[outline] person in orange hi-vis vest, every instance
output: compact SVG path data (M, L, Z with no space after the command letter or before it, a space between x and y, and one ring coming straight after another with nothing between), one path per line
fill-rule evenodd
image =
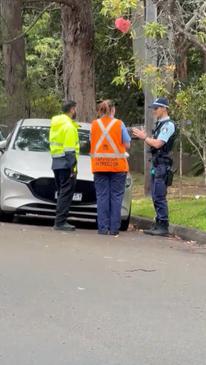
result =
M130 147L131 139L125 126L121 120L115 118L115 104L110 100L105 100L98 106L98 115L99 119L93 121L91 128L91 159L92 171L94 174L94 178L97 200L98 228L98 233L106 235L107 234L118 236L121 223L121 209L125 188L126 178L129 168L126 156L126 149Z

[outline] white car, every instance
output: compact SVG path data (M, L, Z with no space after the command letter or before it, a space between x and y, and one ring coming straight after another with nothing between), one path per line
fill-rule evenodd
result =
M57 196L54 177L51 168L51 157L49 151L49 139L50 120L44 119L25 119L18 122L14 130L9 136L6 141L0 142L0 149L2 152L0 159L0 172L1 176L0 193L0 204L1 216L5 216L11 220L15 214L24 215L55 216L56 200ZM68 218L80 220L97 220L97 210L95 189L93 175L91 171L90 150L90 124L82 123L79 130L80 144L80 155L78 163L78 172L76 189ZM131 192L132 182L130 174L127 175L126 188L121 212L122 220L122 230L127 230L129 224L131 208Z

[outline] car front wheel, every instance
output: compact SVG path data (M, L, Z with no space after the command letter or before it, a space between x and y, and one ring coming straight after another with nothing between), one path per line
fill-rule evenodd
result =
M14 213L12 212L5 212L0 210L0 221L5 222L12 222L14 218Z

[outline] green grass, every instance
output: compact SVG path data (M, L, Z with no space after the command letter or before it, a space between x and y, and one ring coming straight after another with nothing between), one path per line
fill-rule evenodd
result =
M195 228L206 231L206 198L197 199L193 198L181 199L183 200L173 199L169 200L170 223L172 223L189 227ZM155 214L151 199L147 198L136 200L134 199L132 209L132 216L141 216L150 218L154 218Z

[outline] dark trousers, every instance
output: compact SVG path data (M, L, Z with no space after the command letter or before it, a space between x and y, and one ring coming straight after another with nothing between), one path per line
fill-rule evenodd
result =
M161 164L154 168L155 173L152 177L151 185L152 197L154 206L156 213L156 220L159 221L168 222L168 205L166 197L167 193L166 177L167 171L167 165L165 165Z
M56 214L55 225L58 226L63 225L67 220L70 208L70 206L72 202L73 195L75 191L76 181L76 176L75 174L71 174L71 170L67 169L56 169L58 170L53 170L54 173L58 196L57 201Z
M126 173L114 173L110 172L106 173L101 172L99 173L95 173L94 176L95 185L97 200L98 226L99 232L105 233L109 231L112 233L118 232L121 224L121 209L124 193L125 191Z

